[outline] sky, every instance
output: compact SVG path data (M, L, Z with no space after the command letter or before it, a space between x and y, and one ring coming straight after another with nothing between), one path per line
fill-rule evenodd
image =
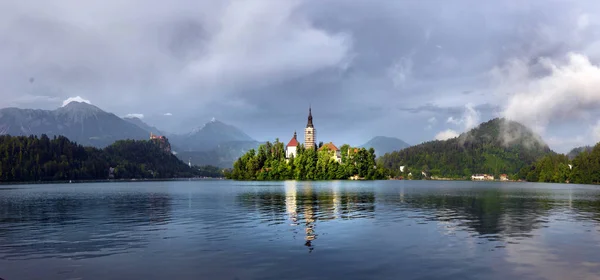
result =
M89 1L67 0L42 1L32 0L0 0L0 107L56 109L69 99L87 102L120 116L138 116L149 124L171 133L185 133L215 118L238 127L257 140L290 139L295 129L301 136L307 120L308 107L312 106L318 141L359 145L378 135L397 137L411 144L452 137L492 118L505 117L532 127L556 151L565 152L576 146L594 144L600 140L600 49L600 2L592 0L570 1L489 1L289 0L209 1L187 0L160 1L156 0Z

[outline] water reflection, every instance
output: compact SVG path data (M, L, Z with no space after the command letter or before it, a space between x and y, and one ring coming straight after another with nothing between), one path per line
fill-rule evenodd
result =
M361 191L340 188L340 182L333 182L325 188L317 188L310 182L285 181L283 192L278 188L259 189L253 192L245 192L238 196L239 203L242 207L254 209L260 217L259 221L264 223L279 224L272 222L285 217L292 227L303 226L305 245L312 253L319 235L317 229L319 222L325 222L338 219L343 220L370 218L374 218L375 206L375 194L372 189Z
M472 188L464 189L458 188L441 191L436 188L410 188L376 189L363 186L356 188L347 186L341 187L340 181L324 184L289 181L284 184L284 190L277 188L262 188L240 194L237 199L242 207L253 209L263 223L281 224L272 221L281 221L286 217L291 226L303 226L305 234L305 244L311 252L319 235L317 228L320 223L335 220L372 219L378 216L387 223L394 222L413 221L419 224L434 222L440 225L450 234L457 230L470 232L472 235L492 241L511 239L511 242L533 237L533 232L537 229L548 227L550 214L567 213L577 219L600 221L600 197L591 196L586 192L574 194L572 189L565 191L537 189Z
M148 244L148 236L140 231L156 231L171 219L171 197L163 193L111 193L100 197L89 194L70 194L51 192L43 193L0 197L0 256L5 259L25 259L54 257L61 258L80 259L105 256L126 252L135 248L142 248Z

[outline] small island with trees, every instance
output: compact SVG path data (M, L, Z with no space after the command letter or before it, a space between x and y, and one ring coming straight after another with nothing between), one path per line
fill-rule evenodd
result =
M234 163L233 169L225 172L225 178L239 180L344 180L348 179L367 180L387 179L386 169L376 164L375 149L355 148L345 144L338 148L332 142L316 145L316 130L313 123L312 111L309 107L308 121L305 130L305 145L298 143L296 132L286 146L277 139L274 143L267 142L259 147L257 151L253 149L247 152Z

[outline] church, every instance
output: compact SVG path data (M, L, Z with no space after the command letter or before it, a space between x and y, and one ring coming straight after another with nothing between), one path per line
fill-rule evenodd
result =
M305 129L304 130L304 148L308 150L309 149L317 149L316 142L317 141L316 134L316 130L313 123L312 110L311 106L309 108L308 121ZM300 143L298 142L296 133L295 131L292 138L286 146L286 160L297 156L297 149ZM319 148L319 150L326 148L330 150L334 151L333 159L341 163L341 157L339 148L338 148L330 142L326 144Z

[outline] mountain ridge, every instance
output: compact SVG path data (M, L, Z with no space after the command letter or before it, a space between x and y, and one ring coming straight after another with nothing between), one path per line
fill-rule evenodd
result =
M455 138L444 140L436 140L427 142L385 155L380 159L380 163L392 170L405 175L410 172L415 176L420 176L422 171L429 175L450 178L464 178L476 173L503 174L516 174L523 167L529 165L545 155L554 153L540 137L530 129L520 123L504 119L496 118L481 124ZM400 166L404 166L411 171L399 172Z
M106 112L93 105L81 102L73 101L68 104L53 110L29 109L22 109L13 107L0 109L0 134L7 134L17 136L40 135L44 134L49 135L64 136L82 145L102 148L111 144L118 140L129 139L140 140L147 139L147 134L144 130L133 124L129 123L112 113Z
M375 136L367 142L359 147L370 148L374 148L376 156L378 157L382 156L387 153L392 153L390 152L401 150L408 147L411 145L400 139L395 137L381 136Z

